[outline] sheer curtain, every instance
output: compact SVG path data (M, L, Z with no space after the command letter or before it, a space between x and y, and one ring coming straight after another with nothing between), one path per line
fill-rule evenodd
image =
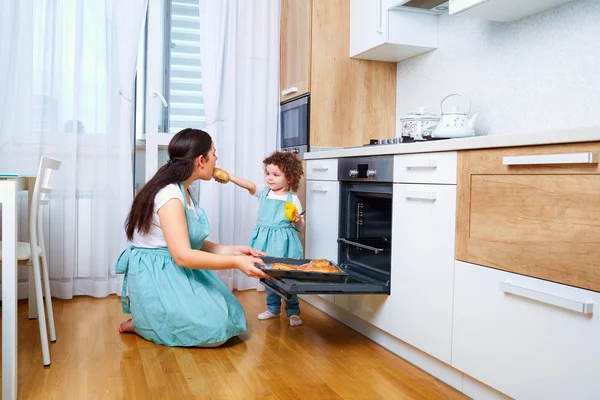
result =
M53 177L54 192L45 214L45 233L53 297L68 298L77 295L106 296L120 291L120 283L114 272L114 265L121 250L127 245L123 225L133 194L132 161L132 107L135 61L147 0L3 0L0 9L0 172L35 173L41 156L45 155L62 160L62 167ZM20 240L27 240L27 196L24 192L21 202ZM26 296L26 283L19 282L19 297Z
M263 158L275 149L278 126L279 104L279 42L280 0L200 0L201 36L203 89L207 130L214 139L219 159L216 165L238 175L259 183L264 181ZM202 182L200 186L200 203L207 212L211 226L211 235L208 239L224 244L248 244L256 221L258 200L233 184L217 185L213 182ZM237 270L219 271L219 277L232 289L243 290L262 287L256 279L248 278Z

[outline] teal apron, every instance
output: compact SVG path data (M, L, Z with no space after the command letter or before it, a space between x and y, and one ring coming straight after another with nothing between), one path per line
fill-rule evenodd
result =
M121 296L123 312L132 315L132 320L136 333L152 342L169 346L195 346L220 342L247 331L246 317L240 303L231 292L212 271L183 268L177 265L167 248L140 248L131 246L122 253L117 262L116 273L125 274ZM192 249L200 250L204 241L209 234L208 219L203 209L199 208L192 197L197 216L184 205L188 228L189 238ZM181 182L179 186L186 197ZM128 290L129 299L125 298Z
M297 233L298 231L285 216L284 201L266 198L270 190L267 185L261 194L257 224L254 229L252 238L250 242L250 247L263 251L273 257L302 258L303 253L301 243ZM287 202L293 202L292 194L288 191L287 196Z

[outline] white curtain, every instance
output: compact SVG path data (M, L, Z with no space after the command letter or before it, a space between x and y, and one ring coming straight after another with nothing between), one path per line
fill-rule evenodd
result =
M123 224L132 199L132 104L135 64L139 40L148 0L2 0L0 8L0 172L35 173L41 156L45 155L62 160L61 168L53 177L53 191L50 204L45 211L45 234L49 263L52 296L70 298L76 295L106 296L120 291L120 281L114 273L114 265L120 252L127 245ZM21 206L20 240L27 240L26 194L22 195ZM20 281L20 297L26 296L26 284Z
M279 42L280 0L200 0L201 38L203 89L207 130L213 138L219 159L217 165L236 175L258 182L264 182L264 171L262 161L266 155L275 150L279 110ZM258 200L233 184L217 185L213 182L202 182L200 189L200 203L207 212L211 226L211 235L209 239L222 244L248 244L256 221ZM232 289L244 290L262 287L256 279L248 278L236 270L219 271L219 277Z

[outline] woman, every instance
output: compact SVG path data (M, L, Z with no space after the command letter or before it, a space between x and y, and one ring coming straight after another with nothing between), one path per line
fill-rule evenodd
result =
M217 158L211 137L204 130L184 129L174 136L168 147L169 160L139 192L135 197L126 224L126 233L133 246L123 252L117 262L116 272L125 274L122 292L123 311L132 315L131 319L121 324L119 332L135 332L149 341L170 346L219 346L231 337L239 335L247 329L246 318L240 303L211 270L237 268L250 277L260 278L267 277L255 264L265 265L258 256L265 254L245 246L224 246L205 240L209 233L208 219L189 194L189 185L197 179L211 180ZM127 290L129 294L129 301L124 297Z

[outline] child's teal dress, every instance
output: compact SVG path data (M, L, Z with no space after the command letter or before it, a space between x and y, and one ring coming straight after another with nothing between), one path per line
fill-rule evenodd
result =
M131 246L122 253L117 262L116 272L125 274L122 292L122 304L124 313L131 313L135 331L144 338L155 343L171 346L195 346L220 342L247 331L246 317L240 303L231 292L212 271L183 268L177 265L167 248L140 248ZM184 205L191 247L197 250L201 249L203 242L209 234L209 226L206 214L192 199L198 217ZM129 302L126 298L127 289L129 294ZM180 182L180 187L183 193L183 187Z
M302 258L303 253L301 243L297 233L297 230L285 216L284 201L266 198L270 189L267 185L261 194L259 207L257 224L253 232L253 236L250 242L250 247L264 252L273 257ZM281 298L273 291L266 287L268 310L273 314L279 314L281 311ZM299 302L295 294L290 301L286 301L286 312L287 316L300 315ZM292 203L293 199L292 194L288 191L287 196L287 201Z

